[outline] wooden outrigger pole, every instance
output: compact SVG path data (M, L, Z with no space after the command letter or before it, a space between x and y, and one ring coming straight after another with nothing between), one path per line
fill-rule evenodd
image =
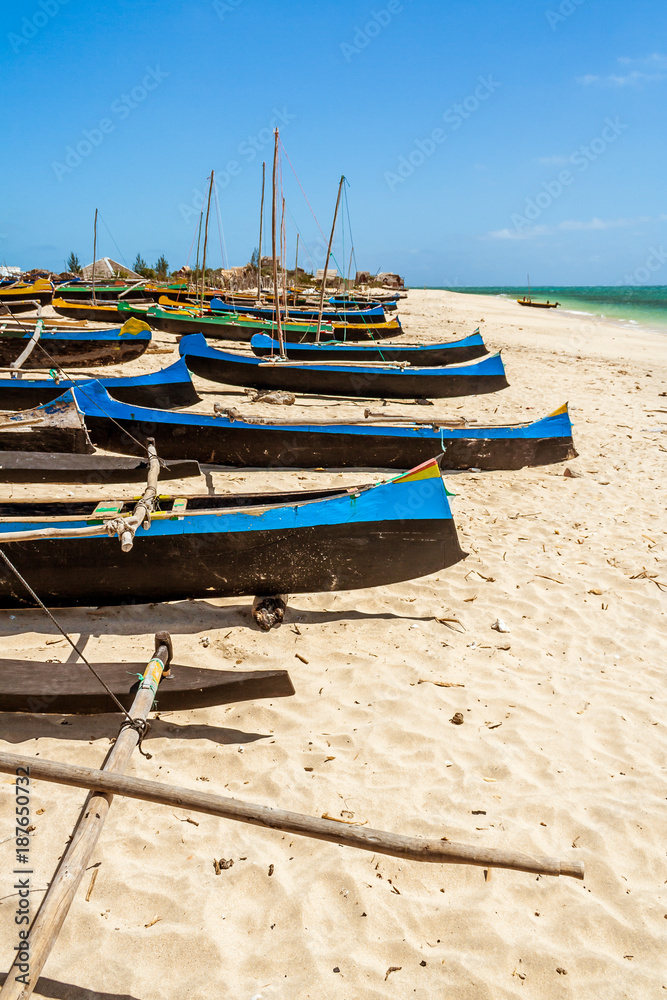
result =
M273 287L277 337L279 344L279 352L282 359L286 358L283 335L281 317L280 296L278 284L278 271L276 253L277 208L276 203L277 194L276 190L277 184L277 167L279 144L279 131L276 127L274 134L275 138L272 183L272 248L273 270Z
M97 230L97 226L98 208L95 209L94 224L94 245L93 254L92 277L92 300L94 306L96 304L95 285L95 276L96 254Z
M261 302L262 289L261 286L261 271L262 249L263 221L265 189L265 174L266 162L262 162L262 180L261 199L260 216L259 237L257 275L257 299Z
M336 222L341 196L343 184L345 180L344 174L340 180L333 221L325 261L320 297L316 340L319 344L320 340L325 291L326 291L326 279L328 268L328 264L331 252L334 237Z
M447 838L430 839L401 835L348 823L325 816L319 818L187 788L170 786L163 783L124 775L119 768L98 770L87 767L15 755L0 750L0 773L15 773L18 767L29 767L32 778L119 795L224 818L257 826L414 861L443 864L447 863L501 868L557 877L565 876L584 879L584 863L543 856L536 858L507 849L482 847L451 842ZM6 1000L1 992L0 1000Z
M24 950L29 956L29 972L22 975L17 967L21 964L18 952L0 993L0 1000L27 1000L32 994L69 910L96 845L113 800L113 794L106 792L91 792L87 798L69 844L63 856L30 929ZM147 716L152 707L161 677L168 671L172 653L171 638L167 632L158 632L155 637L156 646L154 655L146 667L135 698L112 749L103 765L102 773L125 773L132 753L145 734L147 727Z

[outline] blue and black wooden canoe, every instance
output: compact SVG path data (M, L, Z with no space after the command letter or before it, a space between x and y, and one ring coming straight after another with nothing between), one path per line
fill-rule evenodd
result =
M136 359L145 352L151 341L152 332L149 325L131 316L120 328L95 328L55 323L45 324L40 337L34 349L22 366L25 369L50 368L53 362L66 366L87 367L121 363ZM0 365L5 366L16 360L31 338L34 328L21 324L0 323Z
M443 452L441 464L446 469L514 469L563 461L576 456L567 405L539 421L505 426L448 426L436 420L429 424L407 423L388 425L325 423L256 422L230 417L132 407L112 399L100 383L92 381L77 389L68 390L58 401L29 412L49 418L48 410L75 406L95 446L117 453L143 455L148 437L153 437L161 459L183 458L220 465L282 468L347 467L408 469ZM39 444L39 427L31 422L18 435L16 422L0 428L0 448L7 450L30 450L31 427L35 426L36 451L73 451L68 437L60 447L55 429L47 445Z
M403 362L413 366L430 367L463 363L485 356L489 353L478 330L470 336L444 343L416 345L388 344L364 344L327 340L316 343L289 341L284 344L287 357L294 360L313 361L352 361L362 364L368 362ZM257 357L276 356L279 352L279 342L267 334L255 334L251 340L251 349Z
M347 308L342 305L334 309L325 309L322 314L324 322L372 324L383 323L386 319L384 307L379 303L363 308ZM263 319L271 320L275 318L275 308L238 303L230 304L219 298L213 297L210 301L211 311L226 312L235 312ZM288 316L293 320L313 321L318 322L319 310L295 307L288 310ZM281 317L285 316L285 309L281 308Z
M438 462L433 460L386 483L356 488L278 495L204 496L168 501L164 498L148 529L138 528L131 551L124 554L117 538L106 534L68 537L66 532L132 513L134 502L97 511L94 501L0 502L0 545L26 580L48 606L78 606L143 603L198 598L324 592L381 586L438 572L463 558ZM33 606L33 599L4 564L0 569L0 607ZM56 537L3 542L6 533L44 528L66 529Z
M167 409L191 406L200 401L185 361L181 358L173 364L159 371L135 376L101 378L100 382L113 398L131 404ZM51 402L61 396L65 390L88 381L89 379L74 380L47 378L16 377L0 379L0 410L23 410Z
M178 350L193 373L209 380L226 384L270 390L282 390L320 395L375 398L446 398L494 392L507 387L504 366L499 354L490 355L482 360L459 366L443 366L428 368L413 367L405 363L377 362L358 364L352 362L283 360L276 357L265 359L223 351L208 346L202 333L181 338Z

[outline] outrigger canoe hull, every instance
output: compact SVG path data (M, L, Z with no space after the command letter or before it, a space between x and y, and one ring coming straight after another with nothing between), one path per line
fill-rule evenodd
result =
M0 429L0 447L9 450L74 450L69 436L64 435L60 446L55 427L48 446L41 443L51 420L52 408L73 407L96 447L118 453L144 456L147 439L153 437L161 459L182 458L218 465L281 468L343 467L408 469L443 452L441 463L445 469L462 469L509 470L564 461L576 457L567 405L538 422L510 425L453 427L440 424L315 424L250 422L229 417L132 407L112 399L99 382L92 381L77 389L69 390L53 403L29 412L36 421L41 411L44 420L35 424L21 419L27 415L19 413Z
M154 516L149 529L138 528L131 551L123 554L118 539L105 534L89 537L61 537L2 542L6 532L44 527L77 528L96 523L93 502L0 502L0 545L25 579L48 606L77 606L131 604L188 599L349 590L391 584L440 571L463 558L437 462L433 460L405 475L375 486L313 494L311 498L298 493L279 496L190 498L185 512L174 507ZM33 599L5 565L0 566L0 607L34 606Z
M31 354L22 365L22 369L50 368L54 362L63 366L88 367L110 364L116 364L134 360L142 355L150 344L152 334L148 324L132 318L120 328L102 329L81 329L46 327ZM23 328L0 330L0 366L5 366L16 360L26 346L32 335Z
M364 365L351 363L283 361L278 359L264 360L251 356L220 351L207 345L203 335L196 334L180 340L179 351L192 373L209 380L229 385L246 386L264 390L284 390L309 394L373 398L447 398L496 392L508 386L500 354L463 366L443 366L432 368L416 368L406 365L374 363Z
M191 379L189 371L182 358L161 371L135 376L103 378L99 380L113 398L129 404L167 409L191 406L200 401ZM18 377L0 380L0 410L23 410L52 402L70 388L89 380L61 380L57 383L54 379Z
M288 341L284 344L287 357L294 360L313 361L352 361L362 364L368 361L404 362L414 366L429 367L464 363L488 355L488 351L480 334L476 332L470 336L454 341L436 344L414 346L398 344L359 344L323 339L319 344ZM251 349L258 358L279 354L279 342L266 334L257 334L251 338Z

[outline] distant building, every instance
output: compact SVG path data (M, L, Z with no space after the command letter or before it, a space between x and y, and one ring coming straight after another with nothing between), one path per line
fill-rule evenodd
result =
M20 278L22 272L20 267L0 265L0 278Z
M332 281L338 278L338 269L330 267L326 269L326 281ZM325 275L325 269L317 269L315 277L315 281L322 281Z
M395 289L404 289L404 279L397 274L386 272L384 273L378 273L376 276L376 280L384 287Z
M104 257L92 263L87 265L82 268L82 276L87 279L92 279L94 273L95 278L109 279L122 278L129 278L137 280L141 280L142 276L126 266L119 263L111 258Z

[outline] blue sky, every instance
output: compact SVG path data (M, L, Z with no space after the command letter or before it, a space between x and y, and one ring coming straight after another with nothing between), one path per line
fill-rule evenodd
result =
M222 251L217 222L211 227L210 263L245 264L257 242L262 158L270 171L272 125L279 123L282 142L323 231L328 235L339 176L344 173L356 262L361 269L399 271L412 285L521 285L528 270L534 284L610 284L650 272L650 284L667 284L667 199L664 192L667 125L667 10L664 0L446 0L377 0L375 4L342 0L151 0L94 5L78 0L15 0L4 12L0 52L3 155L0 159L0 263L61 269L71 249L86 263L92 258L93 209L100 210L99 253L132 263L138 250L151 263L163 252L173 269L188 261L207 175L215 168L224 240ZM293 260L296 229L301 233L300 263L323 263L322 238L287 159L282 160L282 189L288 207L287 254ZM336 260L347 269L351 234L348 227L336 237Z

